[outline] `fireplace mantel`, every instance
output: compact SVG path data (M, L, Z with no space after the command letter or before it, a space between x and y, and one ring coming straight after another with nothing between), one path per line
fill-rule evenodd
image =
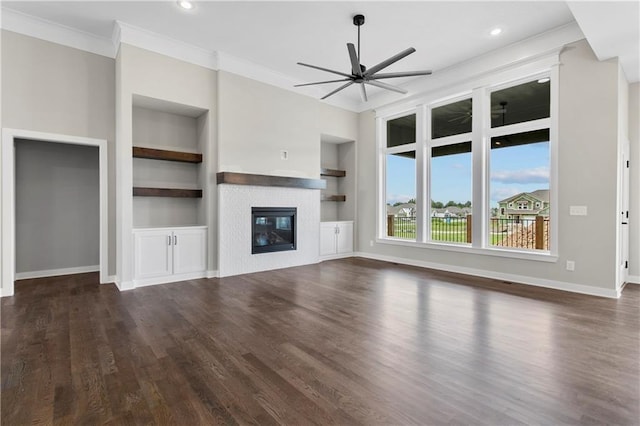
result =
M217 184L249 185L256 186L283 187L287 187L305 189L326 189L326 181L321 179L298 178L294 177L252 174L232 172L219 172L217 175Z

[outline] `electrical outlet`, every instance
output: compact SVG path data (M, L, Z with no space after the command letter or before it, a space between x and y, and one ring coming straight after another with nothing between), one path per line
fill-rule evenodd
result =
M567 260L566 263L566 270L569 271L574 271L575 269L575 261Z
M570 206L570 210L569 214L572 216L587 216L587 206Z
M288 151L286 150L282 150L281 153L281 159L284 160L288 160Z

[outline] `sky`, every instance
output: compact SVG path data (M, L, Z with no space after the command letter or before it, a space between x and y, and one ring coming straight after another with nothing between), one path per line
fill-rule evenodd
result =
M497 207L497 202L516 194L549 188L549 142L538 143L491 150L490 163L490 207ZM471 179L472 167L471 152L433 158L431 166L431 183L432 199L444 203L452 201L464 203L471 200ZM415 160L390 154L387 158L387 203L405 202L416 197L416 177Z

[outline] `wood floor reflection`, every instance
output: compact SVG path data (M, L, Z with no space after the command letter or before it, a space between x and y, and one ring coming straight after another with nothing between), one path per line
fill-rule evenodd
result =
M639 424L640 376L639 372L640 286L628 285L620 300L606 299L354 258L300 267L220 279L202 279L119 292L114 285L99 285L97 273L16 282L16 296L2 299L1 396L1 424L261 424L364 424L476 424L499 425L534 424Z

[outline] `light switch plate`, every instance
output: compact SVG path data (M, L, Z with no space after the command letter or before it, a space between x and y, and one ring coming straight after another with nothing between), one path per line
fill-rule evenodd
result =
M570 206L570 212L569 212L571 216L587 216L587 206Z

